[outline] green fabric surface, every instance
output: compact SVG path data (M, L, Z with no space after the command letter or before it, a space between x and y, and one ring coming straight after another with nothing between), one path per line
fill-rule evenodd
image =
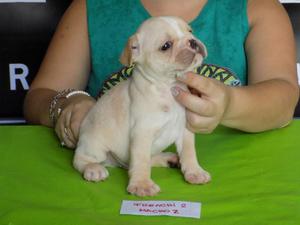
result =
M152 168L152 177L160 186L162 191L159 195L154 197L140 198L129 195L126 191L128 179L126 170L118 168L109 168L110 176L107 181L98 183L90 183L83 180L81 176L71 165L73 151L61 147L52 130L41 126L0 126L0 224L11 225L81 225L104 224L148 225L159 224L169 225L174 224L229 225L233 224L252 225L295 225L300 223L300 143L299 139L300 121L296 119L290 126L277 130L256 134L249 134L222 127L218 128L212 135L198 135L196 140L198 155L201 165L212 174L212 182L206 185L192 185L185 182L179 169L163 168ZM181 218L162 216L154 217L119 215L122 200L171 200L194 201L202 203L201 219ZM174 146L169 149L174 151Z

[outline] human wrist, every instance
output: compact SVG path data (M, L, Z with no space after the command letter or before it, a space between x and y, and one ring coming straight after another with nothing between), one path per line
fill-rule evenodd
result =
M235 114L235 110L236 98L239 87L227 87L227 103L225 107L222 119L220 123L221 124L228 127L234 128Z
M79 90L71 89L65 89L65 90L58 92L57 93L52 99L50 103L49 110L49 117L50 121L54 127L63 109L66 105L66 100L68 100L76 98L78 96L85 96L91 98L89 94L87 92Z

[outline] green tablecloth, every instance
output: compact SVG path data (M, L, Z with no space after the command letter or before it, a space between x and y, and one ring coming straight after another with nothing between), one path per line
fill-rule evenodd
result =
M279 130L256 134L249 134L221 127L216 130L212 135L197 135L198 158L203 166L212 174L212 182L206 185L191 185L186 183L178 169L156 168L152 169L152 178L160 185L162 192L157 197L145 198L143 200L174 200L202 202L202 213L200 219L180 218L163 216L155 217L120 215L119 212L122 200L142 200L125 193L128 180L126 171L119 168L109 168L110 176L107 181L100 183L90 183L83 180L78 172L74 170L71 163L73 151L62 148L59 144L51 129L38 126L0 126L0 224L11 225L65 225L122 224L131 225L176 224L227 225L231 224L248 225L295 225L300 224L300 121L296 120L289 126Z

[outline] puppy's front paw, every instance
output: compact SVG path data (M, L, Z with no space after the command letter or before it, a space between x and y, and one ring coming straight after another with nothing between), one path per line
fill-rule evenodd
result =
M208 183L211 179L211 178L210 174L206 171L202 169L196 169L198 170L188 171L184 172L184 176L186 181L192 184L203 184Z
M128 188L127 186L127 191L131 194L136 195L141 197L148 196L153 196L160 192L160 190L159 186L155 184L152 180L148 179L150 180L145 180L130 182Z
M93 163L86 165L86 166L83 173L83 177L88 181L92 181L96 182L105 180L109 175L109 174L106 168L103 166L97 163Z

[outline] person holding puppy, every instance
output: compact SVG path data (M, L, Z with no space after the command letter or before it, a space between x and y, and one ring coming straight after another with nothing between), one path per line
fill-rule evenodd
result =
M132 0L126 1L74 0L64 15L53 38L39 71L29 90L24 103L24 115L29 123L40 124L54 128L62 144L70 148L75 148L77 143L80 124L89 110L95 103L95 97L103 84L110 74L120 69L119 56L128 38L144 20L152 16L175 16L180 17L189 23L193 29L193 33L203 41L207 48L208 56L205 62L228 68L234 72L244 85L240 87L230 87L216 80L200 76L190 72L177 79L193 90L191 93L176 86L170 90L177 101L185 107L187 112L187 127L192 131L198 133L211 133L219 124L249 132L259 132L282 127L286 125L292 120L294 111L299 95L296 72L296 57L293 33L288 16L278 0L229 0L225 1L205 0Z

